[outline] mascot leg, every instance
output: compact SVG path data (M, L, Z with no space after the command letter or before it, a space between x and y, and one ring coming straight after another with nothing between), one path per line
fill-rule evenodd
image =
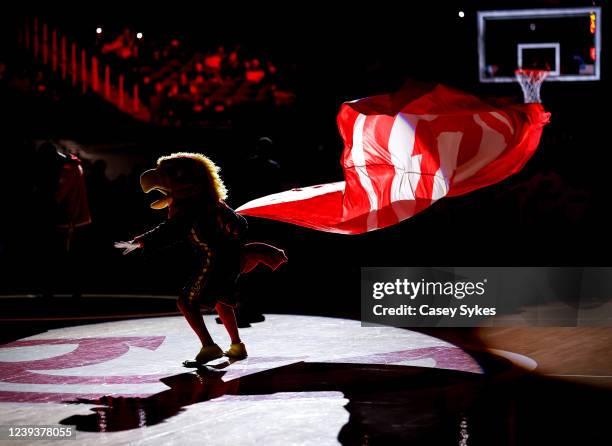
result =
M177 306L187 321L202 343L202 347L199 353L196 355L195 362L200 363L205 363L223 356L223 352L219 346L215 344L209 332L204 323L200 310L199 302L191 302L183 297L180 297L177 302Z
M231 339L231 346L224 354L230 358L237 359L243 359L247 357L247 352L245 347L240 338L234 309L229 305L220 302L216 304L216 310Z

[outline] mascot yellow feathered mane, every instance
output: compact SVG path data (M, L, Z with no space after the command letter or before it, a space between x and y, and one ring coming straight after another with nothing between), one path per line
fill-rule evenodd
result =
M155 190L162 193L163 197L153 202L150 206L155 209L162 209L168 207L176 200L182 200L195 197L208 198L213 202L227 199L227 190L219 174L220 168L209 158L199 153L179 152L170 155L159 157L156 168L145 171L141 176L141 186L144 192L148 193Z

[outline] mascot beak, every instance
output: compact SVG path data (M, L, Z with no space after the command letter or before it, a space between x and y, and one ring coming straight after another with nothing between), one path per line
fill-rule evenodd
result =
M172 202L172 197L169 196L170 190L164 175L162 175L158 169L149 169L142 174L140 178L140 182L143 192L148 193L154 190L156 190L162 193L163 197L151 203L150 207L157 210L167 208Z

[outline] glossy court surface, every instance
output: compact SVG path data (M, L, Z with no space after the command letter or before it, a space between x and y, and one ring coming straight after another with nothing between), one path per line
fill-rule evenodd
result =
M68 424L78 426L78 440L103 444L201 442L211 444L264 443L269 444L334 444L361 440L380 428L384 436L400 410L403 423L417 423L416 429L397 429L398 439L405 436L456 435L460 421L458 412L446 420L421 420L421 403L431 417L433 408L424 394L433 392L444 399L440 385L462 388L464 383L477 383L485 370L475 357L453 345L427 335L393 328L364 328L356 321L316 317L269 315L266 321L242 331L251 356L245 360L231 363L221 358L205 369L191 370L181 366L182 359L192 358L198 349L197 341L181 317L130 320L58 329L3 345L0 349L0 413L3 423ZM223 345L229 342L222 328L207 316L214 337ZM448 401L449 405L460 411L461 401ZM379 416L390 419L377 426ZM407 390L413 397L405 398Z
M390 327L362 327L358 321L308 316L268 315L265 321L242 331L250 356L242 361L218 360L199 370L185 369L180 362L193 357L199 344L181 317L148 318L60 328L0 346L0 416L3 424L60 424L76 426L78 443L109 444L319 444L457 444L463 433L470 435L470 444L512 444L513 421L527 425L532 417L529 410L517 410L518 388L530 388L524 382L528 370L538 365L528 357L501 351L470 351L429 335ZM229 342L223 328L206 315L213 336L223 346ZM35 444L62 444L57 441L41 440Z

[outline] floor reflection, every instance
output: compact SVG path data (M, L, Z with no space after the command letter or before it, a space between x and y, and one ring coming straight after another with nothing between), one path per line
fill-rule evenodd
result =
M246 398L243 404L275 394L276 397L299 398L300 393L325 392L333 391L342 392L349 401L345 408L350 414L349 421L339 432L338 439L344 444L391 444L397 442L418 442L426 440L434 443L457 444L460 438L458 427L463 419L463 414L476 404L487 385L488 376L449 370L391 365L301 362L248 375L235 380L223 381L224 371L209 367L176 375L162 380L170 389L145 398L130 398L106 396L96 400L77 400L72 403L99 404L90 415L76 415L63 420L61 424L76 425L79 430L94 432L112 432L154 425L181 412L186 406L223 397Z
M127 398L107 396L96 400L77 400L72 403L97 404L89 415L75 415L62 420L62 424L76 425L79 430L93 432L113 432L154 425L178 414L187 406L222 398L237 398L239 404L249 404L265 398L300 398L300 394L335 391L343 394L348 401L345 408L349 413L349 420L338 433L338 441L345 445L445 444L476 445L583 444L606 444L609 411L610 392L528 374L504 374L514 366L500 358L480 356L479 360L490 373L476 374L450 370L391 365L301 362L256 373L224 382L225 371L209 367L179 374L162 380L170 389L145 398Z

